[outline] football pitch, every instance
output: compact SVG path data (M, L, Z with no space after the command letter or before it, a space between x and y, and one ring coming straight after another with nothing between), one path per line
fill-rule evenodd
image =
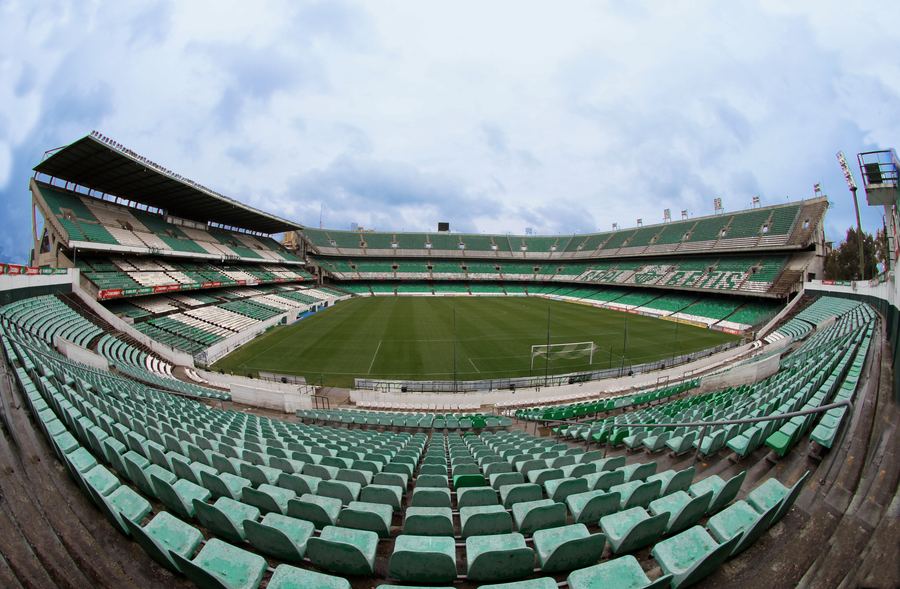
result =
M431 380L470 380L564 373L611 368L626 365L663 359L711 347L737 338L732 335L658 319L582 305L531 297L387 297L353 298L288 326L277 326L214 364L213 369L245 375L264 371L305 376L308 382L351 388L355 378ZM532 356L532 345L547 345L549 332L549 343L595 342L592 362L585 345L556 353Z

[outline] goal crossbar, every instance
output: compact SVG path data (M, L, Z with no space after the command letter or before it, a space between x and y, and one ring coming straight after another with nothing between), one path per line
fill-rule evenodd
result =
M589 365L592 365L594 353L597 346L593 341L588 341L584 342L572 342L549 344L536 344L531 346L531 369L534 369L535 358L547 358L549 361L555 358L566 359L570 359L587 356L589 361Z

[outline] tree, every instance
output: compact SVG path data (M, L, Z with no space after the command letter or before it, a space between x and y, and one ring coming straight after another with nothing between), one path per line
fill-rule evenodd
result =
M830 252L826 259L824 271L825 279L832 280L857 280L862 278L859 272L859 252L858 247L859 239L858 232L853 228L849 228L844 241ZM870 278L876 275L877 250L876 241L871 234L863 232L862 236L865 277Z

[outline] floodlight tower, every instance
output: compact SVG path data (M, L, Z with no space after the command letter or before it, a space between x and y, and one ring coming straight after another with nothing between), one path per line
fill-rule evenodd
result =
M862 177L868 205L873 206L884 206L885 225L887 230L889 255L886 261L889 270L892 261L895 266L898 261L898 226L900 219L898 212L900 205L900 161L894 149L889 149L869 152L859 153L857 157Z
M863 239L858 201L857 196L857 186L854 178L842 151L838 151L836 156L850 190L852 194L856 216L859 262L859 279L862 280L865 278L864 266Z

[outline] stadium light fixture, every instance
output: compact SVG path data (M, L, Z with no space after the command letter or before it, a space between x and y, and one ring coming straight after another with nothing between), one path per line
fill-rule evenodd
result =
M684 220L688 219L688 210L685 209L681 211L681 216L682 220Z
M857 225L858 252L859 258L859 280L865 280L863 244L863 239L857 193L858 188L851 170L848 165L844 155L842 151L838 151L836 156L850 191L852 195L856 217Z
M664 222L668 223L669 222L671 221L671 213L670 209L666 208L663 212L663 216Z

